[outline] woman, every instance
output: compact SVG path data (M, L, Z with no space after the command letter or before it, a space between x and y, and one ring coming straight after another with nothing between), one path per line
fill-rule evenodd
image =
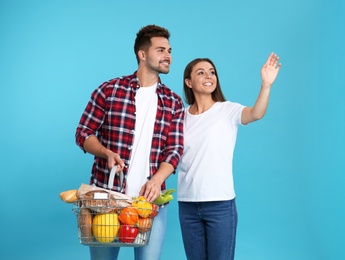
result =
M262 83L260 93L253 107L247 107L237 103L226 101L221 89L216 68L211 60L207 58L199 58L192 61L186 66L184 73L184 92L186 100L189 105L186 109L184 123L184 153L181 159L178 180L179 215L185 251L188 259L200 260L205 259L228 260L234 258L237 222L237 215L232 170L233 153L236 141L238 125L245 125L260 119L265 115L268 104L270 91L282 64L278 64L279 59L276 54L271 53L261 70Z

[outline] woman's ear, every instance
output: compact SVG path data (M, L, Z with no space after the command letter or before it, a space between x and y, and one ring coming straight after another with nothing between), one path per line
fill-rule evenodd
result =
M185 84L188 86L186 87L192 88L192 84L190 79L186 78L188 79L185 79Z

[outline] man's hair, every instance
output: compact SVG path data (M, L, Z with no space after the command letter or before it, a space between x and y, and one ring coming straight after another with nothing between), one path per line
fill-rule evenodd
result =
M213 66L217 80L217 84L216 89L211 93L213 101L218 102L222 102L226 101L221 88L220 83L218 76L217 70L214 63L208 58L197 58L193 60L186 66L186 67L184 71L183 84L184 93L184 97L186 101L189 105L193 104L195 101L195 97L193 92L191 88L189 88L185 82L185 79L191 79L191 73L195 65L199 63L204 61L209 63Z
M136 37L134 46L134 50L138 64L139 62L138 51L141 50L148 50L151 45L151 38L154 37L163 37L169 40L170 34L168 30L162 27L160 27L156 25L147 25L139 30Z

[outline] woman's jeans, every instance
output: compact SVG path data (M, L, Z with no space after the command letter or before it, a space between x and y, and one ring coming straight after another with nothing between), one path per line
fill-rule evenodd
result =
M230 260L234 258L237 223L238 220L235 199L231 200L225 201L195 202L179 202L179 215L185 252L188 260L201 260L205 259L214 260Z
M163 207L160 207L158 215L154 218L153 225L151 230L150 239L148 245L143 247L134 247L135 260L159 260L160 258L164 240L165 236L167 219L167 206ZM120 247L90 247L91 260L116 260L118 256Z

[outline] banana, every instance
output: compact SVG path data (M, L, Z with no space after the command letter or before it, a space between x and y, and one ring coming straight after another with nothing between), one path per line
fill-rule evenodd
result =
M155 204L160 205L166 204L168 202L172 200L173 200L173 196L171 194L175 192L175 189L170 189L168 190L167 190L160 194L160 195L154 202Z
M61 192L60 195L61 200L68 203L71 203L77 200L78 200L77 194L77 190L66 190L68 191Z

